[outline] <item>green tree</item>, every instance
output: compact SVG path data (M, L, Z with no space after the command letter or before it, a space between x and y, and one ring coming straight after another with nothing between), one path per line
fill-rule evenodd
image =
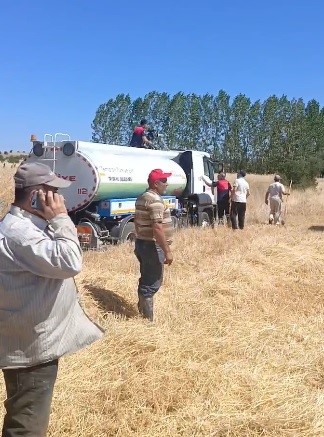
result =
M228 132L226 139L227 158L230 170L235 172L241 168L246 168L248 160L248 137L249 115L251 101L244 95L239 95L235 97L231 106L230 117L230 122Z
M188 117L188 108L186 104L186 96L182 93L178 93L174 95L170 102L168 111L169 115L167 122L166 137L167 143L171 149L177 149L186 148L186 139L184 135L185 129L185 124Z
M10 163L19 163L20 159L19 155L13 155L9 156L9 157L7 161Z
M230 166L229 152L227 146L227 139L229 134L230 126L230 118L231 114L230 101L230 97L224 90L220 90L218 94L215 99L214 106L217 114L215 118L215 140L216 146L219 151L220 156L222 161L226 164L227 169L230 170L229 166Z
M239 168L246 168L249 172L268 173L281 172L303 186L313 183L316 173L324 173L324 110L315 99L305 105L302 99L288 99L285 95L278 97L274 95L261 102L253 102L246 96L240 93L232 99L223 89L215 96L208 94L201 96L192 93L187 95L180 92L171 97L166 93L151 92L144 96L131 101L129 95L121 94L99 106L92 124L93 132L92 141L121 144L128 144L134 127L143 118L147 118L151 126L164 136L164 142L172 149L194 149L208 151L217 159L224 162L227 170L235 171Z
M183 127L183 134L185 141L184 143L182 142L184 148L189 149L195 150L196 149L201 150L202 148L201 134L200 130L201 120L201 100L195 93L190 95L186 96L186 107L187 119Z
M127 144L129 137L129 122L131 106L131 101L129 95L119 94L115 99L111 99L106 103L99 106L92 124L93 133L92 136L92 141L97 142L115 144Z

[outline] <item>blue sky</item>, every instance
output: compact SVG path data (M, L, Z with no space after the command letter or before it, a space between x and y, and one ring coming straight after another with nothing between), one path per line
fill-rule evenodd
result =
M0 53L1 58L0 71L0 150L30 150L30 133L36 134L39 139L46 133L64 132L70 134L72 139L91 140L91 123L99 105L121 93L129 93L132 99L143 96L151 91L166 92L172 95L178 92L202 94L216 94L222 88L232 97L242 92L253 101L259 99L264 100L271 95L286 95L290 98L303 98L305 102L315 98L324 107L324 2L312 0L245 0L201 0L197 3L190 0L133 1L85 0L8 0L1 2Z

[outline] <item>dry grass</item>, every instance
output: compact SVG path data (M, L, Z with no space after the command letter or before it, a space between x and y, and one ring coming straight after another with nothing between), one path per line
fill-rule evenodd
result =
M62 359L53 402L53 409L48 435L53 437L128 436L154 437L179 436L279 436L324 436L324 361L322 341L324 329L323 295L324 275L323 232L310 230L310 226L324 226L323 210L324 204L323 182L314 190L290 195L286 227L267 226L267 209L263 202L266 188L271 180L270 176L249 176L252 194L248 206L246 230L234 232L224 227L216 229L188 229L177 233L174 245L175 263L166 269L165 284L156 297L156 322L151 324L138 317L136 307L137 263L130 245L111 246L105 253L85 253L84 271L77 277L80 294L88 313L99 321L107 330L105 338L82 352ZM1 175L4 209L10 201L11 177L8 170Z

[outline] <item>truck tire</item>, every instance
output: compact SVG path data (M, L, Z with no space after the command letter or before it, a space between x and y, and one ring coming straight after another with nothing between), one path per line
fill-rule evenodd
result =
M133 243L134 242L136 237L135 232L135 227L134 222L129 222L125 224L121 233L119 240L121 243L125 242L129 242Z

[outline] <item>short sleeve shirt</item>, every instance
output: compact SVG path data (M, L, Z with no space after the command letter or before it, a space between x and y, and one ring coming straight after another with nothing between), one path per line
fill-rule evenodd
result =
M225 179L223 179L215 182L213 182L213 186L217 187L217 201L219 201L224 200L224 199L229 197L229 194L232 188L230 183Z
M247 199L247 193L249 189L249 185L247 181L242 177L241 178L237 178L234 183L233 186L235 188L235 192L233 200L236 202L242 203L246 203Z
M133 132L132 139L131 137L130 145L134 147L141 147L143 144L143 136L145 135L145 131L144 127L140 126L136 126Z
M150 241L155 241L153 233L153 223L162 223L165 236L167 241L171 243L173 235L173 226L169 208L164 204L163 199L159 194L154 191L149 189L137 198L135 206L135 225L137 238Z
M275 182L271 184L270 183L268 190L268 191L270 198L274 198L274 197L278 198L279 197L281 199L284 192L284 185L279 182Z

